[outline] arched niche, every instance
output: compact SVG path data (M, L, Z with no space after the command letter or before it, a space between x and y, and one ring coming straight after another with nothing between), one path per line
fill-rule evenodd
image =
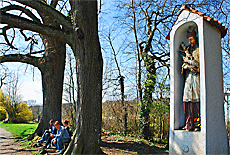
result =
M179 52L179 48L181 43L184 42L186 46L189 45L188 39L187 36L187 31L189 28L190 27L194 27L198 30L198 27L196 23L192 21L188 22L187 22L178 27L173 38L173 50L174 52L172 53L174 58L174 101L174 129L179 129L180 125L183 126L185 125L184 118L183 96L184 84L184 80L182 74L181 75L182 67L181 69L182 63L182 59ZM197 36L198 36L199 32L198 31ZM198 44L199 42L199 37L198 39Z

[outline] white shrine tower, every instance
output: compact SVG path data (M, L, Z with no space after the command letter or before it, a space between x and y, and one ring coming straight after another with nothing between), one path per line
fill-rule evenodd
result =
M170 115L169 154L173 155L180 154L195 154L199 155L210 154L228 154L228 144L226 128L224 116L224 104L223 81L222 60L221 39L227 34L227 29L220 23L204 13L198 11L185 5L182 5L180 13L167 37L170 41ZM183 78L181 71L182 60L179 52L179 47L182 42L188 45L188 38L185 37L189 26L196 27L198 31L199 56L200 62L200 104L201 126L201 131L188 131L180 129L180 125L184 126L184 122L183 95L183 89L184 85Z

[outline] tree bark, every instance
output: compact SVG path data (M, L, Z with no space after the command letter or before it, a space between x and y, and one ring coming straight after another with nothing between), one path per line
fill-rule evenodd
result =
M40 122L38 127L35 132L39 134L43 133L49 126L49 120L52 119L55 121L57 121L61 122L62 106L63 81L64 81L65 60L66 56L66 44L54 38L49 37L41 34L40 36L41 36L43 43L46 49L43 59L44 59L43 63L44 63L41 68L42 79L43 97L43 111L42 118ZM49 25L58 28L59 26L55 21L41 12L39 11L40 16L41 16L44 23L44 24ZM57 3L53 1L51 1L55 3L51 3L55 8Z
M65 67L66 47L64 43L52 38L48 38L44 40L49 44L47 45L54 48L50 48L45 52L49 53L45 58L45 62L41 70L42 77L43 99L43 112L41 121L36 131L35 132L39 134L43 133L45 129L48 129L49 124L49 120L52 119L55 121L61 121L61 115L63 86L64 74Z
M78 93L79 95L77 103L76 116L76 136L73 143L74 147L71 154L95 154L100 153L101 130L102 112L102 77L103 63L101 51L98 34L97 7L97 1L82 1L70 0L71 4L73 16L73 34L77 34L77 26L80 28L85 38L79 38L78 35L74 35L74 44L72 48L77 62L78 88Z

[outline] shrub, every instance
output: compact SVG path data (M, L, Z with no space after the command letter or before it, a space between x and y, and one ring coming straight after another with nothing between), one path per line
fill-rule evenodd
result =
M8 116L7 112L1 105L0 107L0 121L5 120Z
M0 88L0 104L7 112L8 117L10 122L15 123L22 122L26 122L31 121L33 117L32 112L32 111L28 105L27 107L27 103L23 102L20 102L20 96L14 96L14 97L9 94L7 95L6 96Z
M33 118L32 111L28 105L27 107L27 103L23 102L21 104L20 102L17 106L17 112L14 118L10 118L11 122L27 122L32 120Z

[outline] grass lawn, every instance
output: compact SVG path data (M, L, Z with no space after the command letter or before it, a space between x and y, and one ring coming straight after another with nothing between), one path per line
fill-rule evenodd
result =
M25 139L26 138L31 134L34 132L38 125L38 123L6 123L0 122L0 128L3 128L12 133L15 138L15 140L21 139Z

